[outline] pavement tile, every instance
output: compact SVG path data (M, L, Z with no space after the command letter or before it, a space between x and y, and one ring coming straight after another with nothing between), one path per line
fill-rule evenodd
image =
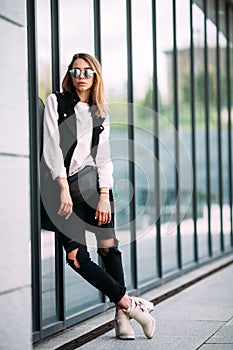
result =
M207 342L208 343L217 343L228 344L232 344L233 347L233 325L227 325L226 323L226 325L216 332Z
M233 350L233 345L231 344L205 344L198 349L199 350Z

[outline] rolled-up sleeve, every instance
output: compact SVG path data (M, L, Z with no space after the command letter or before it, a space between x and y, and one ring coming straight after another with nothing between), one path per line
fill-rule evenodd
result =
M96 163L98 171L99 180L99 184L100 188L104 187L111 188L113 187L113 164L111 160L110 149L109 135L110 133L110 122L109 117L106 117L106 118L103 124L104 128L103 132L100 135L99 142L96 159Z
M45 104L44 119L44 137L43 156L47 165L51 172L52 177L55 181L56 178L67 178L66 169L64 165L64 160L61 148L60 147L60 136L58 126L57 100L55 94L50 94L47 99Z

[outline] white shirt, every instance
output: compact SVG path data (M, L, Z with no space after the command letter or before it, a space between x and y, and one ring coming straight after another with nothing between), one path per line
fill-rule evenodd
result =
M53 179L67 177L62 151L60 147L60 134L58 128L58 120L59 116L57 110L57 99L55 94L50 94L46 101L44 115L44 142L43 155L51 173ZM78 142L72 157L69 170L69 176L79 171L86 165L95 165L94 161L90 153L91 147L93 128L93 123L88 104L79 101L74 108L77 126L77 138ZM109 134L110 130L109 119L107 116L103 124L104 129L100 135L96 159L96 164L98 172L100 188L105 187L112 188L113 184L113 165L110 156Z

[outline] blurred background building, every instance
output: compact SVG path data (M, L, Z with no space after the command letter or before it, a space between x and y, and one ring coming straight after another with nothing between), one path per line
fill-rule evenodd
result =
M31 349L31 344L101 312L111 306L107 299L79 277L65 265L62 247L55 233L40 229L40 118L39 97L44 103L49 93L60 88L63 75L74 53L87 52L98 57L102 64L111 120L111 148L115 171L116 225L123 255L127 286L130 294L139 294L183 273L232 252L233 245L232 188L233 139L233 2L224 0L66 0L0 0L1 56L1 126L0 131L1 185L1 226L0 349ZM92 258L98 260L92 234L87 234Z

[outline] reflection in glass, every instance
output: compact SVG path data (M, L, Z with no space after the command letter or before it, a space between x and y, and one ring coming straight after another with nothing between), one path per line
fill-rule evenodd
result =
M173 49L173 3L171 0L165 1L160 0L156 2L157 8L157 51L158 75L159 115L159 150L160 167L165 179L164 183L165 187L161 184L161 207L162 212L161 216L162 252L162 259L163 273L169 272L177 268L177 240L176 217L176 199L175 176L176 165L175 164L175 148L174 111L174 92Z
M186 0L182 0L176 3L176 13L177 17L176 21L177 25L177 58L178 80L178 95L179 117L179 133L186 148L182 147L181 143L179 148L180 156L180 171L179 175L180 197L180 217L182 221L180 226L182 243L182 264L185 265L194 261L194 251L193 247L194 243L194 229L192 215L192 204L191 200L192 196L192 174L193 170L191 162L192 149L191 146L192 133L191 126L191 111L190 106L191 102L190 79L191 79L190 64L190 19L189 15L190 11L190 4Z
M55 278L55 256L54 233L42 230L41 231L41 258L42 280L42 324L45 326L57 320L56 303ZM50 9L49 2L45 0L37 1L37 19L38 51L38 84L39 96L44 103L51 90L51 43L50 34L51 30Z
M195 112L196 134L196 166L197 188L197 223L198 245L198 254L199 258L208 257L208 221L207 198L206 177L207 179L206 166L206 149L205 126L205 82L204 59L204 15L201 9L197 5L193 4L193 24L194 46L194 63L195 85ZM202 9L203 7L203 2L201 1Z
M132 28L133 50L133 77L134 99L135 103L134 110L134 129L135 141L134 145L135 167L136 224L137 240L137 261L138 281L139 285L148 281L152 281L157 276L156 267L156 260L155 256L156 246L155 189L155 158L153 154L154 144L153 129L155 114L152 110L152 69L153 65L152 60L152 34L151 1L145 1L137 0L132 3ZM140 26L137 20L140 18Z
M52 88L51 77L51 39L50 32L51 34L50 3L46 0L37 1L37 19L38 51L38 68L39 96L44 103L49 93L51 93Z
M62 0L60 3L60 32L61 72L62 78L74 54L80 52L86 52L92 54L94 49L93 8L93 1L89 0L73 0L69 1L69 7L66 1ZM92 306L101 301L100 293L94 288L82 279L78 274L71 270L66 264L65 273L66 301L66 315L69 316L87 307ZM94 261L98 261L96 249L90 249L88 248Z
M63 78L65 72L74 54L84 52L94 54L94 29L93 0L69 0L69 2L62 0L60 2L60 50L61 74L61 78Z
M219 41L220 63L221 71L220 69L221 106L221 112L220 116L222 130L221 128L222 136L221 135L222 148L222 198L223 208L222 206L223 223L224 245L225 249L229 248L231 244L231 239L230 234L231 230L230 219L230 208L229 203L230 199L229 192L229 185L230 181L229 174L229 150L228 127L228 114L227 85L227 72L228 70L226 64L227 42L225 35L219 31ZM221 15L219 19L220 21L220 30L223 30L225 27L226 19L226 15L225 8L221 2L219 11ZM231 77L233 77L233 68L231 64Z
M129 179L129 158L128 135L128 117L127 94L127 64L126 21L126 8L124 0L115 1L113 0L103 0L101 3L101 24L102 62L103 74L110 114L111 126L111 132L110 136L111 144L111 155L114 167L114 177L115 217L116 233L120 243L127 287L129 289L133 288L133 279L131 266L132 260L130 244L131 239L130 224L130 195L131 185Z
M232 152L233 138L233 100L232 96L233 88L233 11L231 8L230 15L229 25L230 29L229 31L230 33L230 44L229 42L230 48L230 64L231 70L230 81L231 101L230 111L228 119L228 127L230 131L231 143L231 150ZM230 166L232 170L233 168L233 151L231 154L231 158L229 161L229 168ZM231 220L233 217L233 209L232 205L233 203L231 203ZM231 247L233 244L233 233L231 230ZM233 172L232 174L232 178L230 180L232 185L233 181ZM232 194L232 199L233 197L233 192Z
M87 282L78 274L74 271L66 264L65 269L65 275L66 297L66 315L67 317L87 308L94 306L101 303L101 295L99 291ZM98 263L98 258L96 250L94 241L95 239L93 234L89 232L86 233L88 249L91 258L94 262Z
M212 249L213 253L220 251L220 232L221 230L220 213L219 181L219 151L218 124L217 101L217 69L216 52L217 40L216 26L214 22L216 19L215 0L208 1L207 14L212 19L207 19L207 34L208 56L208 70L209 114L209 131L210 153L210 183L211 223L211 229Z
M55 238L54 233L42 230L41 233L41 258L42 280L42 315L43 327L57 320L56 309L56 296L55 289L56 285L55 280Z

